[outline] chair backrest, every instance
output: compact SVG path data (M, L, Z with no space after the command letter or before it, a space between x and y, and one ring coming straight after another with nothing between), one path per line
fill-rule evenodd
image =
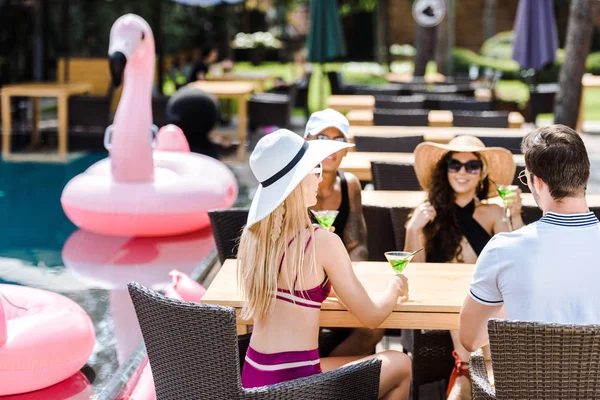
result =
M444 94L428 93L422 94L425 98L424 105L424 109L435 110L440 110L440 103L443 101L451 101L469 99L465 96L454 94Z
M394 234L395 242L395 251L403 251L405 242L406 232L406 228L405 226L412 209L405 207L395 207L390 209L390 215Z
M492 319L488 323L496 395L497 399L586 399L597 398L600 391L600 325L569 325L515 321L508 321Z
M165 297L134 282L127 285L137 316L147 350L155 385L157 399L193 400L201 398L237 399L241 393L240 370L236 328L236 315L233 308L185 302Z
M68 118L69 127L81 126L88 127L92 127L104 130L110 123L109 115L110 111L110 97L104 96L76 95L78 96L70 96L68 102L69 111Z
M421 135L416 136L396 137L354 136L355 150L358 152L395 152L412 153L418 144L422 143L425 138Z
M399 84L387 83L389 84L367 85L357 85L356 87L355 94L359 95L388 96L398 96L404 93L408 92L403 84Z
M343 85L342 78L340 73L336 71L328 71L327 74L328 78L330 82L331 92L332 95L343 94Z
M386 261L384 253L387 251L391 251L395 250L395 241L394 232L390 216L390 208L371 205L363 205L363 213L367 228L367 232L368 261Z
M384 162L377 162L373 161L371 164L372 180L375 190L393 190L420 191L422 189L417 179L413 164L390 163Z
M237 254L237 248L243 228L246 225L249 209L225 209L223 210L211 210L208 212L211 223L212 230L221 264L228 258L236 258Z
M505 148L509 150L514 154L521 154L521 147L522 137L513 137L491 136L477 136L483 142L486 147L501 147Z
M471 111L455 111L453 114L453 125L459 127L485 127L508 128L509 124L508 117L509 112L501 111L485 111L481 112Z
M413 110L391 109L374 109L373 116L373 125L381 125L385 126L389 125L404 126L428 126L429 122L428 117L429 110Z
M466 98L468 99L443 100L439 102L439 110L464 111L492 111L492 101L485 101Z
M375 96L375 108L380 109L425 109L424 105L425 103L425 96L416 95L412 96Z

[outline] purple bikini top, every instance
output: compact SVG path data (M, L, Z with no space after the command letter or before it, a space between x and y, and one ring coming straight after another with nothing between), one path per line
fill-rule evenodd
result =
M329 295L331 291L331 283L327 275L326 275L323 282L319 285L313 288L306 290L296 290L292 291L278 288L276 298L285 301L301 306L311 308L321 308L321 304ZM285 254L282 255L279 267L279 271L281 271ZM310 243L311 238L309 238L305 247L305 253ZM289 243L288 246L293 242L293 238Z

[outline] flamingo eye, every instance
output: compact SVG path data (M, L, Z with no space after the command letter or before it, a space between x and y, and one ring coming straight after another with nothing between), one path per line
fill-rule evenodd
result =
M143 41L145 38L145 32L142 32L141 35L141 40Z

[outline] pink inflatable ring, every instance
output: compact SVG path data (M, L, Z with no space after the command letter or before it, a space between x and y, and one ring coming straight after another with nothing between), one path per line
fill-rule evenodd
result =
M95 341L95 334L93 324L86 312L73 301L61 295L43 290L21 286L0 284L0 396L11 395L39 390L57 384L73 375L84 366L92 352Z
M114 23L110 33L109 61L112 78L117 87L123 78L124 86L113 124L107 128L104 142L110 157L100 161L70 181L63 190L61 203L67 217L79 228L99 234L125 236L165 236L182 234L199 230L209 225L208 210L231 207L237 197L238 189L236 179L227 166L215 159L199 154L191 153L185 136L179 128L172 126L161 132L152 123L152 90L154 79L155 49L152 31L146 21L137 15L128 14L121 17Z

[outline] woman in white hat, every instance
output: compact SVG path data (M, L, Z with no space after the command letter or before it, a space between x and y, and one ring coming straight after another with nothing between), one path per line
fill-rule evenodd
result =
M456 137L446 145L428 142L422 143L415 149L415 172L421 185L428 193L428 199L414 210L406 225L405 251L413 251L424 246L425 250L414 257L413 261L421 262L460 263L475 263L479 254L495 233L509 231L509 224L503 220L504 213L501 206L494 204L484 204L483 200L498 195L496 184L511 184L516 170L512 154L507 149L495 147L487 148L478 138L468 135ZM469 353L460 343L457 331L451 331L455 349L454 356L457 362L457 367L453 372L449 384L448 399L470 398L470 385L468 367ZM520 189L510 202L513 230L522 227Z
M250 158L251 170L260 183L251 205L247 223L241 237L238 252L238 280L245 303L242 317L254 319L253 332L242 373L242 385L246 388L264 386L311 375L337 368L361 357L327 358L319 359L318 346L320 308L333 287L338 298L356 318L368 327L375 328L389 316L397 302L408 296L408 283L404 275L395 275L389 282L383 296L376 301L372 300L354 273L348 254L340 238L333 233L313 226L307 209L315 204L322 170L319 164L329 155L353 145L334 141L305 141L294 133L283 129L261 138ZM373 356L381 358L380 398L393 399L408 399L411 374L410 359L401 352L387 351Z

